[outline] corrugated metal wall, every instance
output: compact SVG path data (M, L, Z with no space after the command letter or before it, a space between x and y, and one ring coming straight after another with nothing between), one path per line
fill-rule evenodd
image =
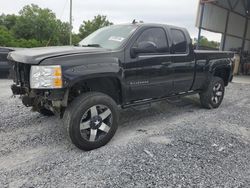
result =
M220 0L215 3L206 3L204 9L202 28L209 31L220 33L222 34L222 39L221 48L225 47L224 50L229 50L233 48L240 48L244 46L244 50L250 51L250 21L246 13L246 0L228 0L230 1L224 0ZM201 4L198 10L196 26L199 27L199 21L201 9Z

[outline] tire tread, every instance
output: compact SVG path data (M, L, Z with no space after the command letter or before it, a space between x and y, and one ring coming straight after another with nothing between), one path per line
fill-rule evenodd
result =
M72 141L75 146L83 150L88 151L102 146L106 144L106 142L102 144L102 143L97 146L90 145L79 143L76 139L72 132L73 127L73 120L77 117L78 113L86 103L94 103L94 102L96 98L104 100L109 102L115 110L114 114L117 118L117 121L113 124L114 128L111 133L111 138L107 140L111 139L116 131L117 127L118 119L118 109L117 105L113 99L107 95L102 93L96 92L89 92L81 95L74 99L69 105L66 109L64 113L63 120L67 133L69 140Z
M214 76L216 77L213 77L209 84L209 85L206 90L201 93L200 94L200 100L202 107L209 109L217 108L219 107L221 103L222 101L219 103L219 105L215 106L212 105L211 100L211 93L213 89L214 84L218 82L222 82L221 83L223 87L223 90L224 90L224 80L223 82L222 78L218 77ZM224 96L224 92L223 91L223 97ZM222 100L223 100L223 98L222 96Z

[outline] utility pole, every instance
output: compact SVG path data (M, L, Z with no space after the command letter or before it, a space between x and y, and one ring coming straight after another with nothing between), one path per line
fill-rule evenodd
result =
M72 27L73 29L72 22L72 0L70 0L70 21L69 19L70 23L70 33L69 44L72 45Z

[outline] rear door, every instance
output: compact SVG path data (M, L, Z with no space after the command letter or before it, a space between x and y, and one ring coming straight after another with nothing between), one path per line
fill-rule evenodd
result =
M173 81L173 93L177 93L189 91L191 89L195 72L195 65L194 54L193 49L191 44L191 40L188 34L183 31L183 30L173 28L175 29L170 29L172 39L172 43L173 43L171 52L172 56L172 67L174 72Z

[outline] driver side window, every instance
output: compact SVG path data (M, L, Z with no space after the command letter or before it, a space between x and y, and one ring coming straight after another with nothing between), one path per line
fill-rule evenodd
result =
M165 31L161 28L149 28L151 29L146 29L139 37L137 40L135 45L139 45L137 44L145 42L150 42L156 46L156 53L164 53L169 52L169 48Z

